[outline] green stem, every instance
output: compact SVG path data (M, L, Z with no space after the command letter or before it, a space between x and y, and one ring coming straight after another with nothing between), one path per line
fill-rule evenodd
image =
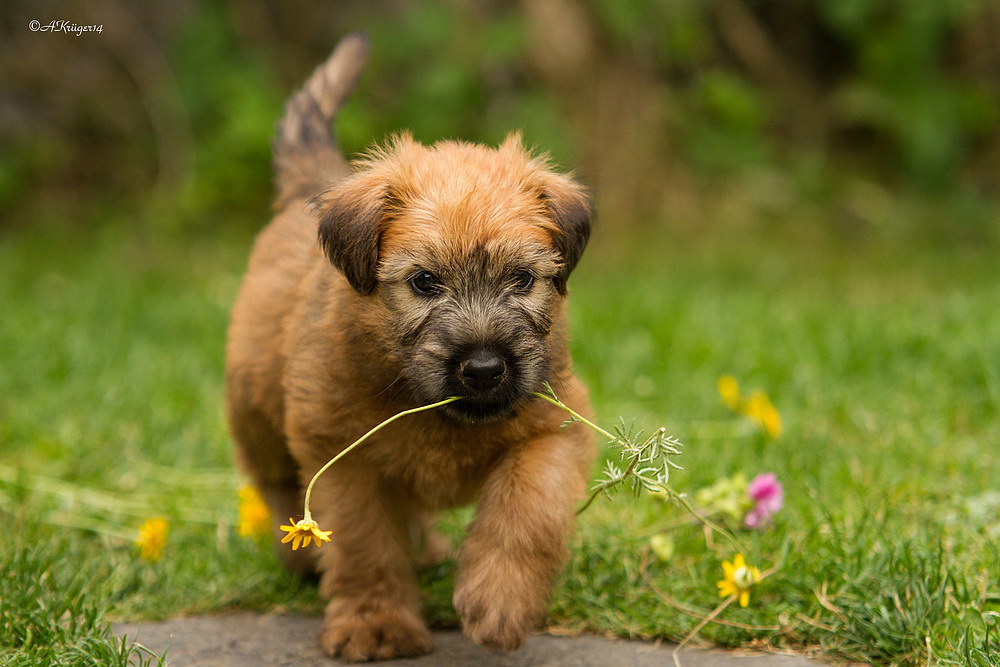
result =
M601 492L616 485L622 481L621 479L616 479L599 484L594 490L583 505L575 513L577 516L587 509Z
M633 471L639 459L638 453L631 459L629 464L619 477L602 482L594 489L585 503L576 511L576 515L580 514L588 508L600 493L605 492L623 482Z
M400 412L377 425L353 443L340 452L324 465L312 478L306 490L304 500L304 515L303 520L311 520L310 505L311 492L318 478L335 463L341 458L362 443L372 435L390 423L404 416L436 408L460 400L462 397L450 397L441 401Z
M692 505L685 498L668 487L664 490L699 522L703 525L725 537L739 553L749 553L734 535L724 528L710 519L704 516Z
M534 394L568 413L576 420L590 427L606 437L609 443L617 442L624 444L619 437L615 436L586 418L552 395L534 391ZM583 505L576 512L577 516L589 507L599 494L622 483L634 469L639 459L638 453L630 461L622 475L614 479L603 482L596 487Z
M610 433L599 426L595 424L578 413L561 401L554 397L540 392L532 392L537 396L562 409L571 415L575 420L585 424L603 435L611 442L619 441L619 438Z

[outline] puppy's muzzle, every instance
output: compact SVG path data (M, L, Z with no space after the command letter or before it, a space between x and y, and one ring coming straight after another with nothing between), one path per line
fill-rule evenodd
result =
M487 392L500 386L508 374L507 364L501 355L494 351L487 349L478 349L473 351L465 358L459 362L459 369L460 382L465 390L474 394Z
M486 346L476 346L454 357L450 365L449 395L461 396L462 400L447 406L445 412L462 419L477 422L502 418L510 415L515 405L521 397L518 385L518 371L513 360L500 349Z

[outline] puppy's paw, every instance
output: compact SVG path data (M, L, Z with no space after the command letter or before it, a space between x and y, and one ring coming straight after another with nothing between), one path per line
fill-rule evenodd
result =
M333 600L328 606L324 625L319 638L321 647L327 655L351 662L382 660L400 657L415 657L429 653L433 648L433 641L430 633L420 616L412 609L393 606L391 602L347 600Z
M454 606L461 618L464 633L474 641L491 650L511 651L520 648L529 633L545 621L545 601L537 599L517 599L507 591L498 591L493 595L460 584L457 588L453 601Z

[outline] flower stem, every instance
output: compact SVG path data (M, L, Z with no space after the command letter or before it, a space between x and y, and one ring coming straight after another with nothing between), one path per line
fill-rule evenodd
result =
M627 444L621 438L614 435L584 417L564 403L552 394L532 392L537 396L567 412L575 420L588 426L606 437L609 443ZM634 455L630 460L626 468L620 476L605 481L596 486L584 504L576 511L576 515L580 514L591 505L598 495L616 486L626 480L633 471L641 458L641 452Z
M742 543L729 531L706 516L702 515L683 495L677 493L668 487L665 490L671 498L680 504L695 520L716 533L720 534L728 540L738 552L748 552Z
M700 621L692 631L679 642L672 652L672 656L675 667L682 667L679 658L679 653L686 643L692 639L700 630L717 617L730 605L739 597L735 594L730 596L721 603L706 617Z
M404 416L436 408L460 400L462 397L451 397L435 403L414 408L400 412L380 423L362 436L331 459L315 473L306 489L304 500L304 520L311 520L310 503L311 493L318 478L342 457L362 443L372 435L390 423Z
M551 395L539 392L532 392L537 396L562 409L572 416L576 420L590 427L605 436L609 442L613 442L620 441L619 438L610 433L579 414L563 402Z
M641 454L637 454L630 460L629 464L619 477L607 480L597 485L593 490L591 494L583 505L576 511L576 515L580 514L588 508L601 492L605 492L623 482L633 471Z

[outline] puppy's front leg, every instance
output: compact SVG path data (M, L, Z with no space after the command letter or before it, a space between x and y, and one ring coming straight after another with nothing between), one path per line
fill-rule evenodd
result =
M330 545L320 551L321 593L334 597L327 606L320 642L325 652L349 661L362 661L416 656L431 652L433 645L431 636L420 615L419 595L411 565L412 550L408 529L407 503L370 469L345 462L339 467L334 467L318 480L314 492L315 512L321 526L332 531Z
M536 439L513 451L492 471L483 488L476 515L461 550L454 605L462 619L465 634L490 649L512 650L520 647L529 632L545 620L552 582L568 556L567 538L573 523L575 500L583 494L588 457L580 457L580 442L567 432Z

